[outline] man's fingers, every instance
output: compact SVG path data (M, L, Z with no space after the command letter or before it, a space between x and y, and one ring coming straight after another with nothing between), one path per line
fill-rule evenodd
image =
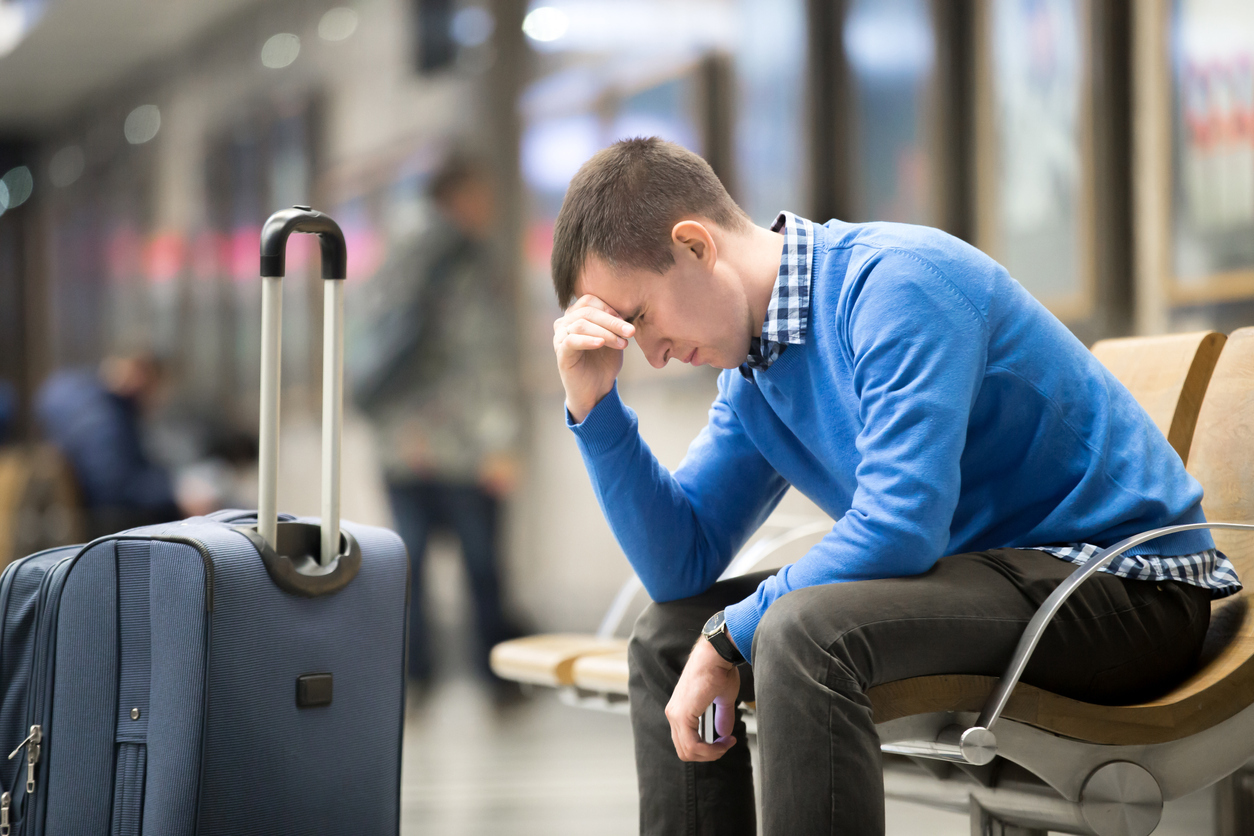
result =
M594 308L609 313L617 318L620 315L614 309L598 297L591 294L585 294L577 299L566 311L568 314L580 308Z
M626 322L615 314L591 307L586 307L577 311L573 310L554 322L555 332L559 332L579 322L592 322L620 337L629 338L635 334L634 326Z
M736 739L729 735L720 736L714 743L704 743L698 736L698 718L693 717L681 718L670 717L670 721L673 745L680 760L687 762L708 762L720 759L735 743Z
M627 347L627 340L608 328L594 322L580 319L567 324L566 329L567 334L577 334L602 338L607 345L621 349Z
M715 700L715 730L719 739L728 738L732 733L735 722L735 695L730 702L726 702L721 698Z
M721 737L713 743L706 743L700 740L696 727L688 727L684 725L677 729L673 728L672 738L675 742L677 754L682 761L689 762L708 762L720 759L736 742L735 738L731 736Z
M604 346L605 342L604 338L577 334L567 334L558 341L559 347L564 347L571 350L582 351L595 350Z

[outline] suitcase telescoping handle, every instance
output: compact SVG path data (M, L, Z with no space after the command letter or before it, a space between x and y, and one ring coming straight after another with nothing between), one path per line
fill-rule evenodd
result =
M260 271L263 283L262 307L261 398L260 410L258 531L267 544L278 552L277 488L281 350L282 280L285 274L286 243L293 232L316 234L320 238L324 302L321 512L321 545L319 564L327 568L340 552L340 514L344 303L343 288L346 271L346 248L343 233L335 220L304 205L275 212L266 222L261 232Z

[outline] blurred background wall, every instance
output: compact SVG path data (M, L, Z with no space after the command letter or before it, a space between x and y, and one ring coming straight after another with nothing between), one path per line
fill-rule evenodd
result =
M514 605L534 628L592 628L629 570L598 510L562 416L562 395L551 354L551 322L558 314L547 272L552 226L569 178L592 153L622 136L661 134L704 155L755 221L766 225L784 207L820 220L888 220L936 225L989 251L1086 342L1127 333L1238 327L1254 320L1254 6L1246 0L509 0L314 0L0 0L0 377L18 393L11 442L37 441L30 398L54 369L97 362L108 353L150 349L166 360L170 380L152 444L170 467L191 466L221 439L256 434L259 329L258 232L272 210L304 202L335 216L348 235L350 284L362 283L431 215L425 181L450 149L469 149L492 162L503 208L497 244L513 295L502 299L520 323L515 363L526 394L522 480L509 505L507 584ZM285 292L284 413L289 432L284 503L293 511L316 511L316 466L302 441L316 432L321 309L315 252L294 241ZM674 466L702 424L715 390L711 370L679 367L655 374L631 348L621 386L662 462ZM387 523L364 424L350 417L347 517ZM233 477L237 502L249 502L247 467ZM806 502L793 496L786 508L806 514Z

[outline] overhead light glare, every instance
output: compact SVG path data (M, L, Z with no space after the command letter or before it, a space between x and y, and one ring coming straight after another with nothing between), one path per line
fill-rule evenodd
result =
M29 169L25 166L18 166L8 171L0 180L0 184L4 187L7 194L4 201L9 209L15 208L25 202L33 192L33 178Z
M13 51L34 27L42 16L44 9L44 0L0 0L0 58Z
M264 66L276 69L284 68L292 64L300 53L300 40L297 35L289 33L281 33L272 36L264 44L261 51L261 59Z
M329 10L321 17L318 27L319 37L327 41L335 42L345 40L354 33L358 25L358 15L353 9L346 7L337 7Z
M559 8L548 6L543 6L530 11L524 19L522 27L525 35L533 40L544 43L555 41L565 35L569 27L569 20L567 14Z
M124 124L124 134L127 142L133 145L145 144L155 138L161 127L161 117L159 109L156 105L147 104L136 107L127 117Z
M489 11L481 6L469 6L458 11L452 18L450 29L453 39L462 46L473 47L483 44L491 37L495 26L495 19Z

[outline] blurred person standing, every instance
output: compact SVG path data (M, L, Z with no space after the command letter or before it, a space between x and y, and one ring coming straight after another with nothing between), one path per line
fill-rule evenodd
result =
M407 545L411 561L411 612L408 669L412 684L429 686L433 672L422 568L431 530L448 529L458 537L471 591L476 629L474 658L475 670L503 696L506 686L489 672L488 654L493 644L517 634L503 612L498 566L498 522L501 500L515 485L518 470L516 450L520 413L512 294L489 246L496 224L496 196L486 166L477 160L454 154L433 176L428 191L436 212L431 224L391 258L363 290L350 360L356 403L373 424L396 528Z
M88 536L92 538L134 527L171 521L213 509L197 507L181 507L170 471L149 459L143 445L143 418L156 404L165 374L161 362L148 351L107 357L97 369L69 369L56 372L38 389L35 412L46 436L67 458L78 482L87 518Z

